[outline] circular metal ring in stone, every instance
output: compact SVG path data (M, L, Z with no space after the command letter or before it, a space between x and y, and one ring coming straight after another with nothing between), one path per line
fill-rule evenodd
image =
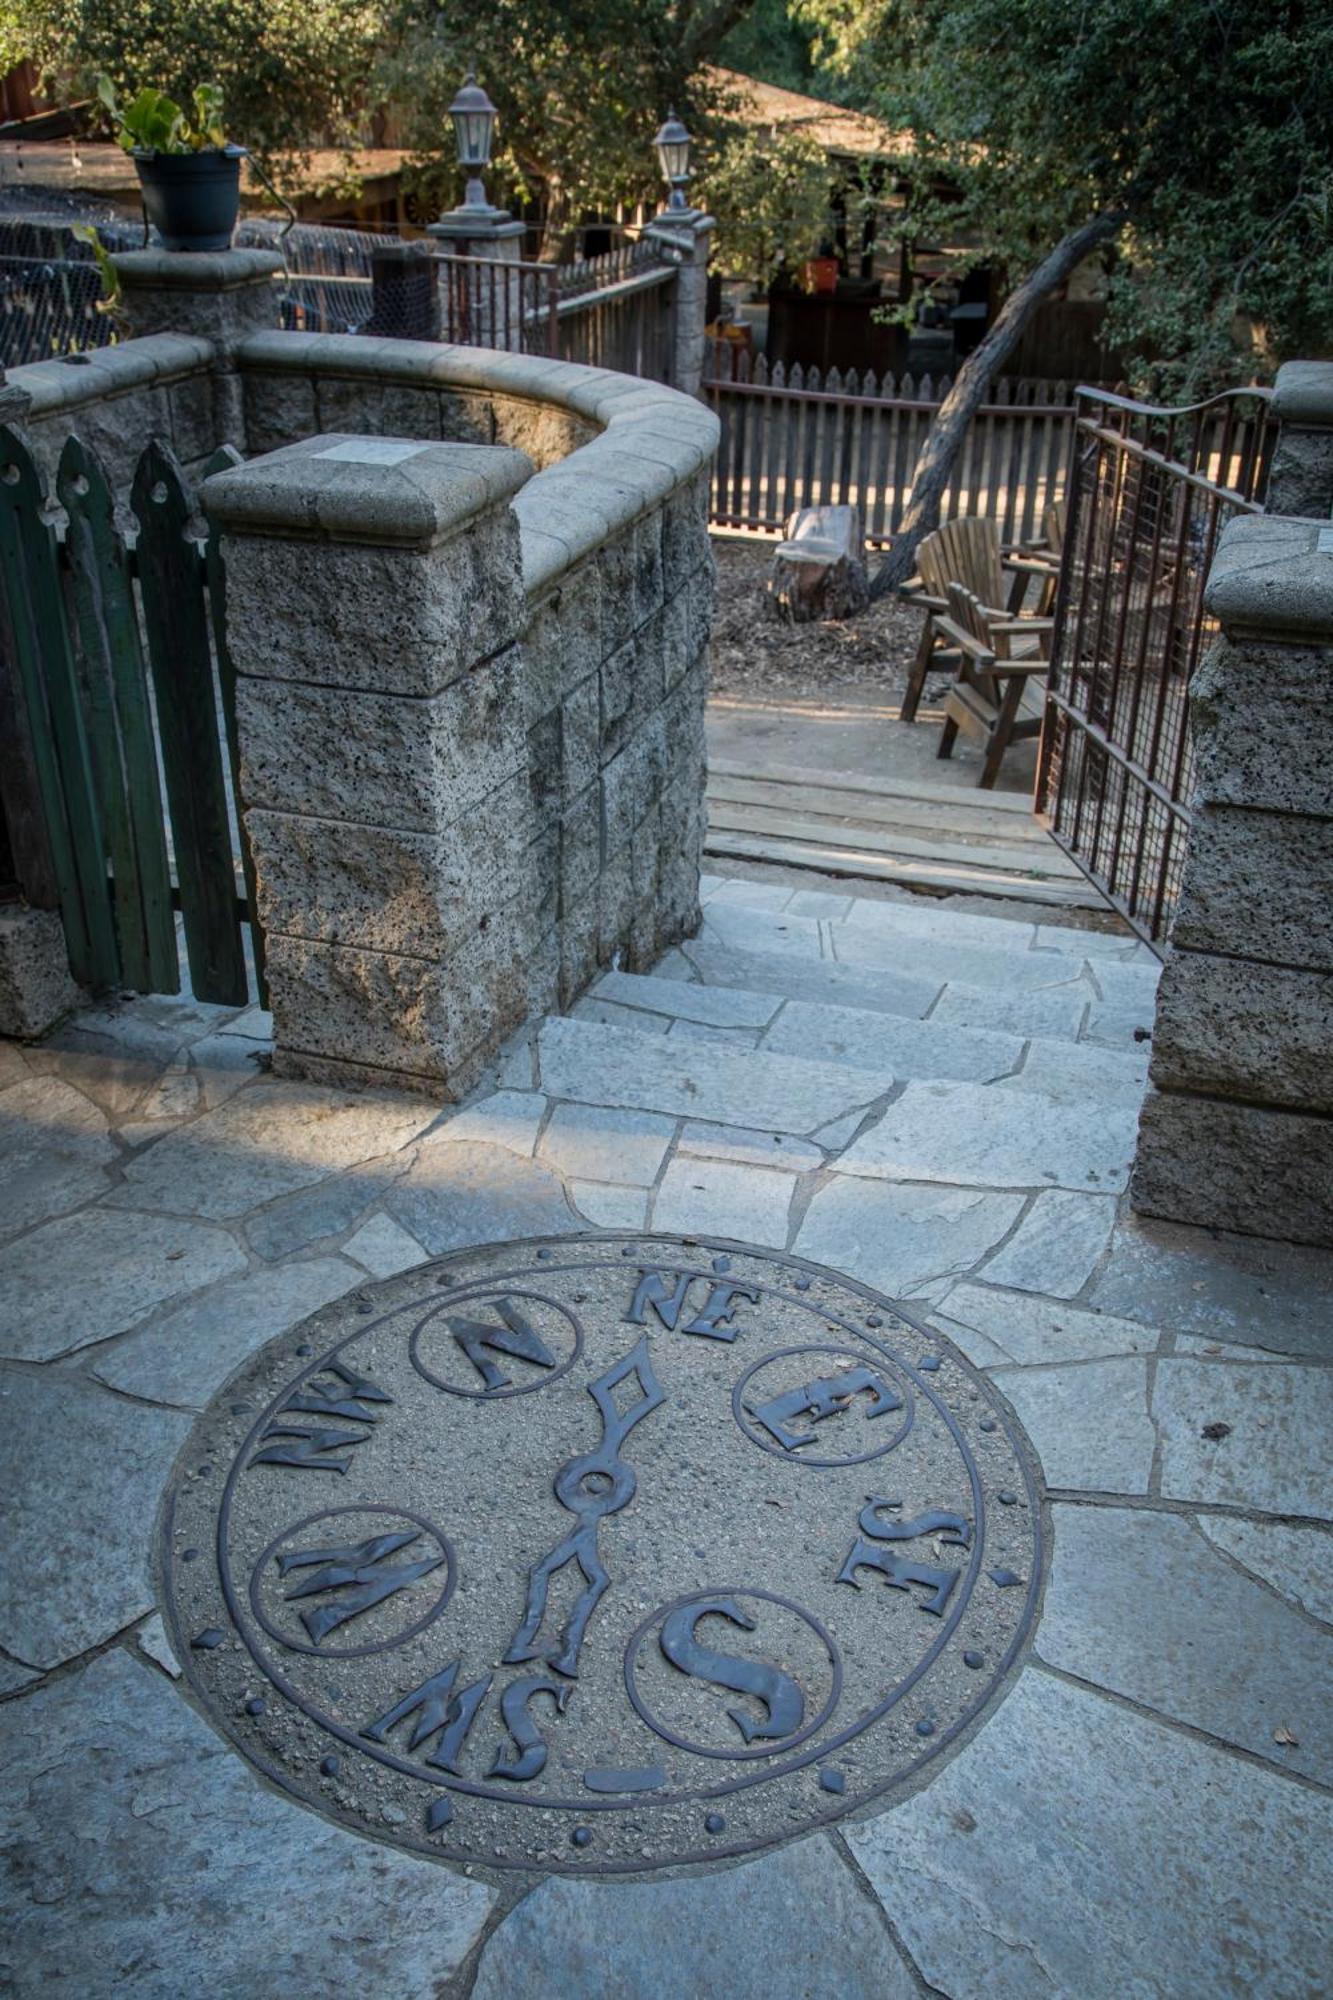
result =
M761 1850L916 1784L1002 1693L1033 1625L1043 1577L1041 1498L1033 1454L1006 1403L950 1342L860 1286L818 1267L743 1245L617 1233L478 1247L359 1291L263 1348L214 1400L185 1447L163 1505L160 1582L172 1635L206 1711L245 1755L289 1793L369 1835L473 1866L620 1874Z

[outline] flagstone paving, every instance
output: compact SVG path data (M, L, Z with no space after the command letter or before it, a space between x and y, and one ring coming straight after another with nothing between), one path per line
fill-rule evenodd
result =
M1156 969L1131 940L919 903L831 896L739 879L705 883L705 928L646 979L614 972L576 1013L516 1042L469 1106L279 1082L266 1072L268 1017L171 998L89 1010L38 1047L0 1044L0 1513L7 1531L0 1599L0 1807L6 1830L0 1991L264 1999L279 1992L404 2000L862 1999L937 1993L951 2000L1194 2000L1198 1994L1315 2000L1333 1963L1333 1480L1333 1255L1135 1221L1123 1203ZM640 1227L746 1238L828 1265L898 1298L953 1340L1011 1404L1043 1464L1053 1556L1031 1648L1007 1694L908 1797L752 1859L620 1883L461 1872L342 1829L265 1786L198 1714L175 1671L149 1568L157 1503L193 1415L254 1350L328 1301L454 1248L517 1236Z

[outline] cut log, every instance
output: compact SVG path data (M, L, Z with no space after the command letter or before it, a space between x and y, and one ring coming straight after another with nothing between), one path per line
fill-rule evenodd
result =
M864 609L870 598L864 555L864 531L860 510L848 505L826 505L801 509L788 520L785 540L776 548L769 580L769 598L778 616L792 622L847 618Z

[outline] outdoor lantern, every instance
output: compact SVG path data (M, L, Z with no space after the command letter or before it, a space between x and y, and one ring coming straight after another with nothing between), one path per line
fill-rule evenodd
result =
M685 185L690 177L689 164L691 136L682 122L672 110L655 136L654 142L658 155L663 177L672 189L668 205L671 210L683 210L687 205L684 192Z
M467 174L465 207L487 207L487 198L480 176L489 163L497 112L485 91L476 83L475 72L469 71L464 84L451 103L448 111L454 126L459 161Z

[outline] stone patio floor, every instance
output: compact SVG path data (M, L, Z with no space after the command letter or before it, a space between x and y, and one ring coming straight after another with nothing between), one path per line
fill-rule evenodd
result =
M710 882L704 936L642 982L614 974L575 1013L508 1051L490 1086L460 1111L407 1095L337 1093L268 1076L266 1016L159 998L82 1014L38 1047L0 1042L0 1509L8 1531L0 1594L0 1772L7 1881L0 1990L17 1994L419 1996L855 2000L1242 1995L1307 2000L1333 1987L1333 1256L1132 1221L1123 1208L1152 971L1125 941L747 882ZM194 1416L252 1350L343 1292L471 1242L644 1223L792 1249L905 1299L990 1372L1037 1447L1048 1488L1054 1555L1032 1650L1005 1699L911 1797L753 1861L618 1884L462 1874L347 1832L267 1788L186 1701L153 1599L149 1553L158 1498Z

